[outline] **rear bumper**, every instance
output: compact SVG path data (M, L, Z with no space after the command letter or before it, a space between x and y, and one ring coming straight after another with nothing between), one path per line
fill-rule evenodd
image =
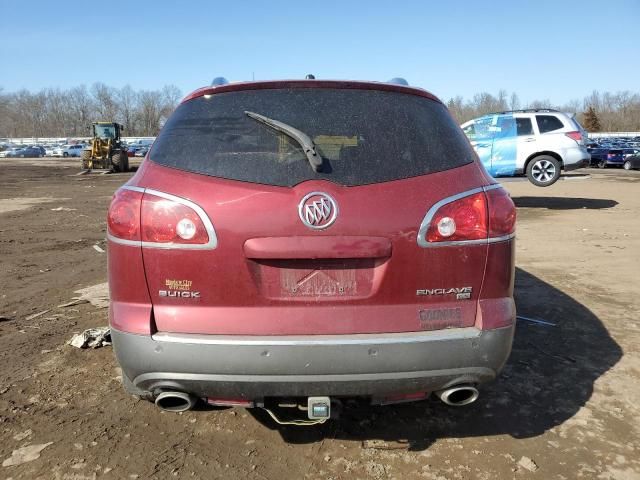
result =
M564 170L567 171L578 170L576 169L584 168L590 166L591 163L591 159L589 155L589 158L585 158L578 162L571 164L565 164L564 166Z
M465 328L426 332L355 335L254 337L181 334L157 334L150 336L127 333L112 329L112 336L115 353L124 373L138 391L131 393L149 392L156 395L160 390L173 389L188 392L200 397L237 398L258 401L266 397L326 395L335 396L378 396L421 391L434 391L459 383L483 383L496 377L509 356L515 327L511 326L492 330Z

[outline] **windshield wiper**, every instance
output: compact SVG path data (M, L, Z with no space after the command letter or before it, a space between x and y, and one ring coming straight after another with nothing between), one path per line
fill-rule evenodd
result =
M292 126L251 111L245 111L244 113L249 117L265 125L290 137L300 144L311 166L315 172L321 172L323 161L321 156L316 152L316 148L314 142L308 135Z

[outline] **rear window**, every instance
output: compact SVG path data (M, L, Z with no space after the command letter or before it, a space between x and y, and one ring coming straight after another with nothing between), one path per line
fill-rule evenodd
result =
M541 134L557 130L563 128L564 126L561 120L554 116L548 115L536 115L536 118L539 130Z
M417 176L458 167L473 162L474 154L469 143L444 106L430 99L409 94L369 90L318 88L289 88L230 92L195 98L179 106L167 122L153 145L150 156L151 160L162 165L192 172L234 180L281 186L292 186L311 179L323 179L349 186L376 183ZM253 112L296 128L310 137L323 158L322 172L314 172L301 147L295 140L247 116L244 111Z

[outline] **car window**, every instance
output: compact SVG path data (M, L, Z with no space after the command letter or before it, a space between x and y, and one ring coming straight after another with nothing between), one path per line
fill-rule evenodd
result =
M475 136L475 127L474 123L472 123L463 128L464 135L465 134L470 140L474 140Z
M517 134L519 136L534 135L531 118L516 118Z
M283 88L279 89L237 91L198 97L180 105L166 123L151 149L150 157L152 161L169 167L229 179L280 186L292 186L308 180L323 179L343 185L361 185L389 181L446 170L473 162L473 149L442 103L415 95L373 90L329 88ZM247 116L246 111L254 112L289 125L307 134L325 161L321 172L314 172L304 152L295 140Z
M536 115L536 119L540 133L545 133L560 129L562 129L564 126L560 119L555 116L549 115Z

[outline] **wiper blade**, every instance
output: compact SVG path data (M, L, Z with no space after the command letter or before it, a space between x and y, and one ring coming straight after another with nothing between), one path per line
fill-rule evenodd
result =
M257 121L266 125L271 128L288 136L300 144L311 166L315 172L321 172L323 161L321 156L317 153L315 145L313 141L308 135L292 126L287 124L251 111L245 111L244 113L249 117Z

